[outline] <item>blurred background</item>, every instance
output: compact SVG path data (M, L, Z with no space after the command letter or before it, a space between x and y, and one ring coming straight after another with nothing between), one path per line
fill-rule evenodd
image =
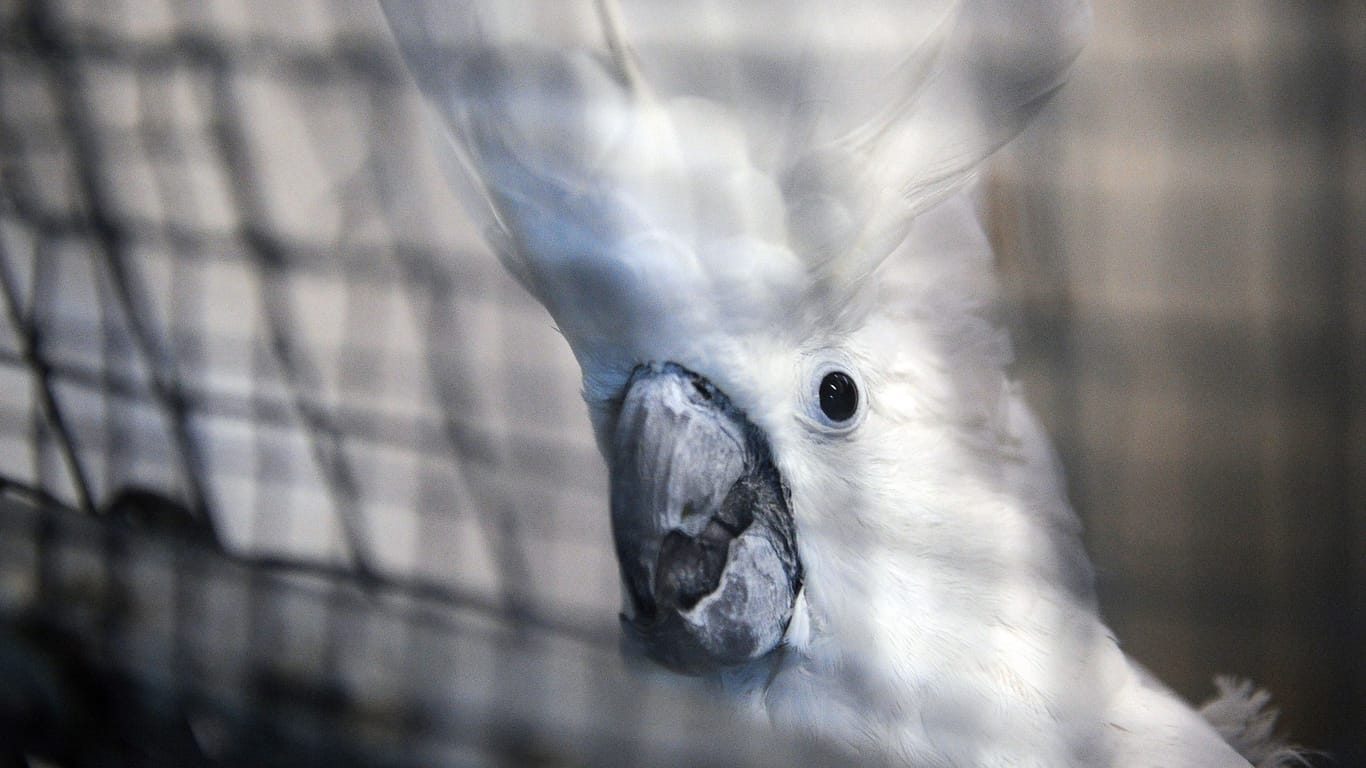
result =
M617 581L606 512L606 480L578 393L577 367L543 311L504 275L448 192L425 133L422 107L372 0L0 0L0 496L0 673L32 696L0 700L0 715L77 706L76 679L154 689L194 711L175 715L222 762L252 762L226 735L257 731L284 701L330 719L336 739L405 739L445 724L461 735L427 755L509 764L544 762L568 741L588 739L559 762L628 765L683 743L665 714L680 705L661 690L656 713L615 659ZM1273 690L1285 732L1347 765L1366 765L1366 14L1360 2L1094 0L1097 27L1068 87L997 164L987 197L1021 376L1056 440L1099 573L1103 611L1127 650L1189 699L1209 697L1214 673L1245 675ZM527 657L574 680L557 711L530 708L511 681ZM743 737L703 758L727 765L774 757ZM187 572L180 545L163 547L127 532L170 530L204 548ZM248 640L216 645L240 626L204 620L236 594ZM81 673L50 659L50 632L83 647ZM377 690L387 703L416 696L429 708L374 722ZM285 676L223 677L233 652ZM406 670L407 689L370 671L379 660ZM61 506L87 513L58 517L32 511ZM449 713L451 696L484 715ZM221 687L250 678L251 695ZM495 739L486 724L518 724ZM352 728L359 707L371 730Z
M1366 363L1366 4L1218 1L1166 3L1095 1L1095 33L1053 109L1005 157L997 224L1021 376L1057 442L1098 572L1103 611L1126 649L1189 699L1206 696L1213 671L1249 676L1272 691L1291 735L1336 754L1341 765L1366 765Z

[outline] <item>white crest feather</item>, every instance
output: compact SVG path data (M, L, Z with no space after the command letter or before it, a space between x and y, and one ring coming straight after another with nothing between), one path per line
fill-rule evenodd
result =
M454 137L458 180L511 270L547 307L581 359L600 363L669 338L713 335L717 313L753 318L755 325L809 328L847 312L862 281L904 238L912 217L967 182L983 159L1014 134L1055 87L1080 47L1089 18L1082 2L1022 3L971 1L816 3L598 3L386 0L384 8L420 84ZM776 312L755 318L755 306L773 306ZM691 307L678 307L678 295L693 297ZM1029 35L1003 34L1003 24Z

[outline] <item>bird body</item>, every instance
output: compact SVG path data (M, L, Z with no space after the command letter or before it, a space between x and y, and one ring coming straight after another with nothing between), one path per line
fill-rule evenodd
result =
M1091 22L1085 4L1069 0L818 4L650 4L633 15L611 3L383 0L392 27L443 128L454 183L509 270L545 305L577 357L597 442L612 469L614 534L626 593L622 625L660 664L720 680L737 701L758 708L780 727L817 734L855 750L919 766L1248 766L1211 723L1127 659L1097 613L1090 568L1049 441L1006 373L1010 343L995 321L991 247L978 218L972 183L984 159L1016 133L1062 82ZM682 23L715 47L700 50L668 32Z

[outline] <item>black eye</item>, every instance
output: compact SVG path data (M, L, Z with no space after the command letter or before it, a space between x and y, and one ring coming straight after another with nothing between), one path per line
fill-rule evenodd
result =
M834 422L844 422L853 417L857 410L859 396L856 385L849 375L841 371L834 371L824 375L819 388L819 401L822 412Z

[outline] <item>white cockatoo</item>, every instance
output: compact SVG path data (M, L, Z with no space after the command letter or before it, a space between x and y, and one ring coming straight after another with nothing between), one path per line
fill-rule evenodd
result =
M993 321L992 252L973 203L972 182L984 159L1017 132L1060 85L1090 26L1082 0L923 0L824 2L592 2L588 0L382 0L387 16L440 126L455 185L507 267L547 308L581 365L584 397L611 477L610 515L623 586L622 626L629 643L668 669L715 679L739 706L756 708L780 728L810 732L871 756L917 766L1246 766L1294 759L1267 741L1263 699L1232 685L1205 718L1128 660L1097 614L1091 571L1049 442L1006 374L1008 339Z

